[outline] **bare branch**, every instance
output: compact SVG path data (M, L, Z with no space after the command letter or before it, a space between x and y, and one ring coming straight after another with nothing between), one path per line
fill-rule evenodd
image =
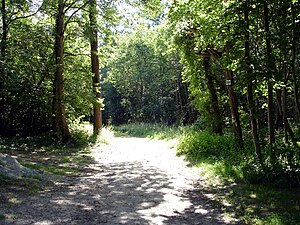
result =
M19 19L23 19L31 17L35 15L39 12L43 5L43 2L40 7L33 13L28 15L21 16L19 17L11 18L10 21L7 22L8 26L9 25L15 21Z
M74 53L66 52L64 56L65 58L70 56L74 57L79 56L86 56L90 57L90 54L84 53Z
M77 12L78 12L88 4L89 4L91 0L87 0L86 2L71 14L68 19L65 23L64 29L63 32L65 32L67 26L70 21L74 16Z
M64 11L64 13L65 13L75 5L78 1L79 0L76 0L67 7L66 8Z

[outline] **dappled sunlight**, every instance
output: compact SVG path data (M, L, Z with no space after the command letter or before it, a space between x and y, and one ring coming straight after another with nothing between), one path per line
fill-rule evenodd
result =
M153 140L145 138L114 137L109 143L98 143L91 150L92 161L83 168L81 174L65 175L63 179L58 180L55 185L35 196L31 197L18 206L5 209L5 214L17 213L18 217L14 219L6 219L7 224L88 224L166 224L175 225L206 224L225 224L229 221L234 224L235 220L226 220L222 212L222 207L210 204L211 196L205 194L199 197L198 190L195 186L199 180L197 169L186 167L186 163L182 158L176 157L175 149L170 149L168 143L160 140ZM25 213L33 210L35 213ZM43 213L46 208L48 213Z

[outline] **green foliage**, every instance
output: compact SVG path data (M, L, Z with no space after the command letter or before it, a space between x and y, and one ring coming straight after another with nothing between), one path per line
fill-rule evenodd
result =
M242 180L250 183L271 184L277 187L298 187L300 183L299 171L300 167L300 161L298 153L300 148L292 144L288 145L278 144L275 147L277 162L271 162L269 157L265 157L263 164L260 164L257 159L253 154L254 151L251 143L246 142L244 149L240 149L233 136L219 136L207 131L186 131L180 139L178 147L178 154L186 156L189 161L203 168L206 173L214 173L222 178L232 180ZM268 156L268 148L264 148L263 152L265 156Z
M244 163L243 172L246 179L251 183L264 183L271 184L277 187L285 188L298 187L300 186L300 173L299 175L300 168L299 147L291 143L286 145L279 142L277 142L274 148L276 152L276 161L273 163L268 155L268 148L264 149L265 154L266 156L263 165L258 164L256 160L253 158L248 157L247 163Z
M147 28L146 25L141 25L135 30L128 34L117 35L115 38L116 46L109 56L107 61L107 75L104 79L104 97L106 101L106 110L105 114L106 118L110 117L111 122L115 124L115 121L128 122L162 122L171 124L182 119L185 112L183 107L188 107L189 102L187 96L181 95L184 90L181 82L180 67L178 60L178 54L174 51L172 46L167 39L169 32L165 30L163 24L154 28ZM181 97L181 102L178 101ZM182 105L180 110L180 104Z
M51 117L51 75L53 67L52 62L52 43L48 38L52 36L49 31L49 27L42 22L35 26L32 21L16 20L10 27L10 35L7 44L6 60L4 64L1 64L1 70L5 70L4 77L4 89L2 93L4 98L4 103L5 109L1 116L5 121L4 126L9 129L26 130L40 130L48 126L47 121L49 122Z
M234 140L232 136L221 136L211 133L207 131L203 131L201 132L189 132L185 133L181 139L180 145L178 146L179 154L185 154L193 156L193 158L198 159L204 158L213 159L223 159L227 157L231 157L235 155L237 150Z
M201 169L201 175L205 182L209 184L207 190L201 187L200 194L210 193L214 195L212 203L219 205L228 213L241 218L246 224L296 224L300 223L299 192L291 188L299 186L299 159L294 159L295 155L292 151L299 151L298 147L288 146L277 146L276 151L280 160L275 164L266 159L262 167L253 154L253 145L246 141L244 149L239 149L232 136L219 136L206 131L197 131L189 129L184 129L183 136L179 139L178 154L184 155L189 162ZM263 154L267 155L267 149L265 149ZM212 190L211 185L217 186ZM289 159L288 156L294 156ZM233 208L227 206L230 204ZM282 188L290 188L287 190Z

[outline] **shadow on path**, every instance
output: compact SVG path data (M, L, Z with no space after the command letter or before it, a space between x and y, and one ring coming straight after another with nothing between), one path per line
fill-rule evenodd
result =
M107 224L111 225L120 224L181 224L225 224L220 217L220 211L214 208L208 199L200 198L197 190L184 190L175 186L170 176L154 167L144 165L140 162L121 162L123 163L99 164L87 170L85 175L80 177L70 176L62 183L55 186L37 195L22 199L22 203L13 204L8 207L0 209L0 214L8 214L15 215L13 219L0 220L0 224L76 224Z

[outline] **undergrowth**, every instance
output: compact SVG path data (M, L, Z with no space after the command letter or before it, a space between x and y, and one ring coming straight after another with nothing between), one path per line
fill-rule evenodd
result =
M91 148L89 148L99 140L99 137L94 136L82 127L77 126L71 128L72 138L66 143L61 141L61 139L56 135L52 133L46 133L34 136L30 136L26 137L18 136L11 138L6 138L0 139L0 152L12 155L18 156L20 163L24 166L33 169L42 170L59 175L80 173L80 172L77 168L81 165L89 163L94 159L90 156Z
M121 125L117 126L113 126L112 129L116 134L117 135L121 136L125 136L144 137L154 139L162 139L169 140L177 138L180 135L181 131L179 127L173 126L167 126L163 124L157 123L152 124L150 123L132 123L130 124Z

